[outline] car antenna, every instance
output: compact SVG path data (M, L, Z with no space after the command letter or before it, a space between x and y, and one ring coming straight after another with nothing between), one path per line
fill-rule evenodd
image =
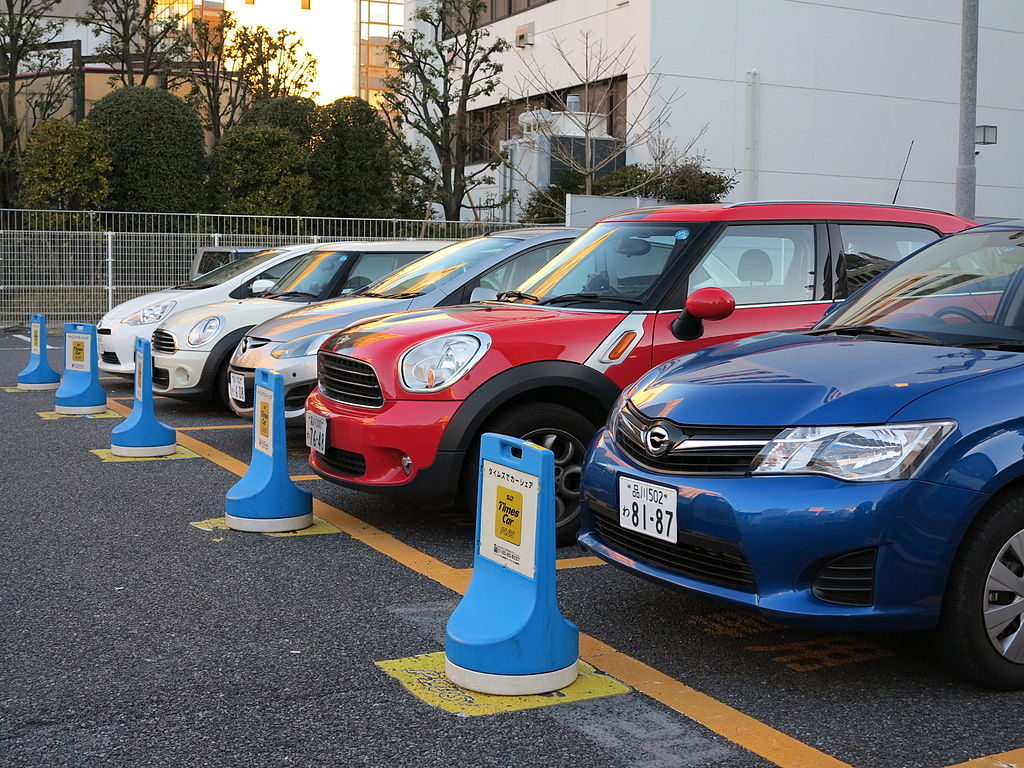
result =
M911 140L907 155L897 185L892 202L892 204L895 204L905 172L914 143L914 140Z

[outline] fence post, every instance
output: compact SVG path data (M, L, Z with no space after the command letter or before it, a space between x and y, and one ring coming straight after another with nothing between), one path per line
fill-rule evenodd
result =
M109 231L104 234L106 234L107 279L107 310L110 311L113 307L113 241L114 233Z
M215 233L212 235L213 239L213 247L219 247L220 245L220 235L219 233Z

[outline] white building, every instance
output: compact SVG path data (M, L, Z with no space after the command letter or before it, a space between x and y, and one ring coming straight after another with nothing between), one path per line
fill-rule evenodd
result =
M570 50L584 31L594 32L608 49L632 48L632 64L622 72L628 83L651 69L660 76L660 92L683 94L672 106L669 132L681 146L707 128L695 147L715 170L737 171L739 182L730 199L826 199L891 203L906 160L898 203L952 210L954 202L959 104L961 0L629 0L492 0L491 33L516 44L504 57L503 85L513 98L521 94L527 68L542 72L561 89L579 85L552 47L557 38ZM977 212L978 217L1024 216L1024 81L1017 72L1015 53L1024 47L1024 4L1016 0L986 0L981 3L977 123L998 126L998 144L977 147ZM646 162L645 149L632 150L625 162ZM518 121L512 120L508 133L514 136Z

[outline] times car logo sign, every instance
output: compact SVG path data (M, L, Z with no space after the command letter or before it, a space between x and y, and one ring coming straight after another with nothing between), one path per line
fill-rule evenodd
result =
M655 457L660 456L668 450L669 446L669 435L666 429L660 425L656 425L645 431L642 436L645 448L650 455Z

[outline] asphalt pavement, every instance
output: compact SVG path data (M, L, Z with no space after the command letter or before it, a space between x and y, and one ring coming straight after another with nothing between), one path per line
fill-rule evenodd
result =
M332 533L277 537L192 525L224 517L224 495L250 458L251 430L227 411L158 397L157 416L176 428L191 456L159 461L105 462L91 451L109 448L110 431L130 406L131 382L103 379L113 412L104 418L53 418L53 392L9 392L29 354L26 340L0 334L0 766L570 766L868 768L941 768L996 755L971 767L1024 764L1023 693L997 694L967 685L938 666L923 635L833 635L790 628L651 584L594 560L574 546L560 549L559 592L564 615L581 626L583 659L625 686L596 698L553 697L549 706L483 715L445 710L420 699L377 663L443 651L445 622L457 603L472 564L473 518L468 512L383 500L311 478L299 432L290 437L289 471L318 498L317 514ZM61 349L53 349L50 360L60 371Z

